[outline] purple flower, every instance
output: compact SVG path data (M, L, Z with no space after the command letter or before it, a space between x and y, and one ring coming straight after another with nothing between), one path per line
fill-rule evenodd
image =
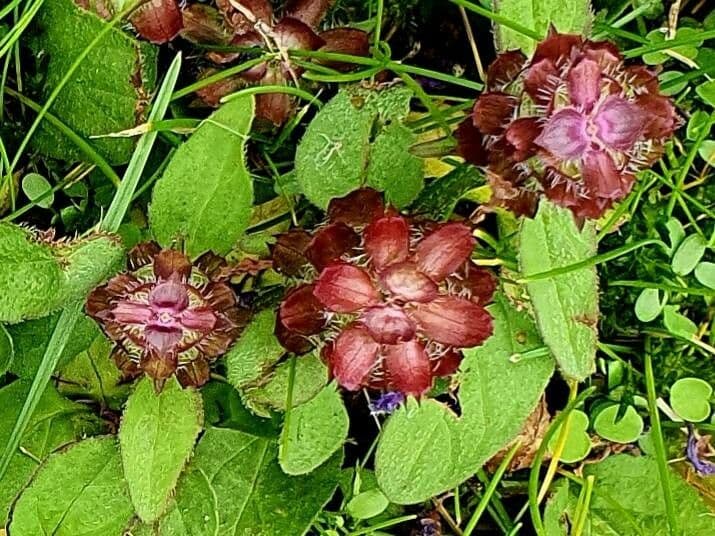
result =
M373 415L387 415L391 414L404 402L405 398L404 393L393 391L389 391L384 393L372 402L370 404L370 410Z
M208 254L199 259L194 266L183 253L171 249L161 250L156 243L144 243L134 248L129 254L132 271L119 274L92 292L87 299L86 312L100 324L104 331L116 344L112 356L124 375L129 378L144 373L151 377L158 391L169 377L175 374L182 386L199 386L207 382L210 376L209 363L224 353L239 334L245 322L245 311L238 307L234 291L218 277L224 265L218 257Z
M698 473L706 476L715 475L715 463L701 457L701 453L707 443L703 438L698 438L695 433L692 427L690 427L686 453L687 458Z
M459 154L472 163L487 167L495 201L517 212L532 212L538 192L570 209L579 217L597 218L617 200L624 198L631 190L637 172L650 166L661 154L663 144L672 134L679 122L671 100L660 94L656 74L639 65L626 66L617 48L609 42L594 42L575 35L558 34L554 32L539 44L531 61L516 50L499 55L488 69L487 89L476 102L471 116L458 128Z

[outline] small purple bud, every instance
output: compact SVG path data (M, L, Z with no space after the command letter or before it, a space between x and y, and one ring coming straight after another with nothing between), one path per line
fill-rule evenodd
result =
M395 391L388 391L383 394L372 402L369 405L370 410L373 415L387 415L391 414L404 402L405 398L403 393Z

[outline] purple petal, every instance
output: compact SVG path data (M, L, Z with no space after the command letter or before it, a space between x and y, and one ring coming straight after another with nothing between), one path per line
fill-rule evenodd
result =
M601 69L596 62L588 59L583 59L573 67L570 70L568 74L568 85L570 98L572 103L581 107L586 110L590 110L597 100L601 92Z
M119 301L111 311L112 319L116 322L122 324L134 324L143 325L150 321L153 316L153 312L149 306L143 303L124 300L123 301Z
M403 393L395 391L387 391L369 404L370 411L374 415L388 415L393 413L399 406L403 404L405 397Z
M376 269L380 271L392 264L406 260L409 253L409 227L406 220L399 216L385 216L374 221L364 229L364 248Z
M418 330L428 338L439 343L460 348L478 346L492 334L492 320L490 314L481 306L467 299L449 296L442 296L432 301L416 305L410 310L410 314L418 324Z
M202 307L200 308L194 308L183 311L180 316L181 323L185 328L202 332L202 333L207 334L215 328L217 321L216 316L209 307Z
M547 150L557 157L565 160L576 159L580 158L589 145L589 137L587 131L587 119L582 113L570 108L565 108L553 115L544 126L541 134L536 138L535 143Z
M590 150L585 153L582 163L582 173L584 182L588 190L596 196L600 198L611 199L620 199L627 193L624 189L621 175L615 166L614 162L607 152L599 150Z
M174 281L167 281L158 284L152 289L149 295L149 301L153 308L165 309L174 314L178 313L186 308L189 302L189 297L185 285Z
M631 149L635 143L641 136L644 126L644 115L638 105L618 96L610 96L598 107L593 121L597 128L597 136L604 144L613 149L624 151Z

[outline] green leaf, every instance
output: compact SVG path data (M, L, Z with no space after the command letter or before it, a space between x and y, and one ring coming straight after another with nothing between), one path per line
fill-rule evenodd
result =
M254 102L251 96L231 101L212 114L176 152L162 176L155 185L149 212L152 230L159 243L168 247L175 239L183 239L186 251L190 256L195 257L209 250L221 255L227 254L243 234L250 220L253 200L253 186L245 160L245 147L254 114Z
M190 389L183 390L175 379L168 381L160 394L156 394L152 382L144 377L128 400L119 433L124 470L133 504L138 515L144 522L153 522L164 513L169 496L173 492L180 474L192 451L203 422L203 412L201 398L197 391Z
M375 114L366 107L357 107L353 105L350 95L345 91L341 91L326 104L311 122L297 148L295 163L298 182L303 193L312 203L325 209L332 198L342 197L363 185L365 165L368 159L371 128L375 119Z
M670 218L666 223L666 227L670 244L670 251L672 255L683 240L686 236L685 231L682 224L678 219L674 218Z
M95 234L83 239L65 243L50 243L27 229L8 223L0 223L0 288L5 289L0 295L0 321L14 323L24 320L45 316L64 306L67 302L81 298L119 268L124 256L124 251L119 240L115 236L107 234Z
M37 407L20 442L23 452L17 451L13 456L7 473L0 481L0 526L4 526L12 504L21 490L26 486L39 463L35 460L43 461L54 451L87 435L101 432L103 427L98 419L92 415L87 407L70 401L60 396L51 385L41 396ZM7 444L14 424L29 391L30 382L18 380L0 389L0 444Z
M589 423L588 416L583 412L579 410L573 410L570 416L568 432L565 445L560 457L560 460L565 463L576 463L586 458L590 452L592 447L592 443L587 431ZM561 431L561 425L556 430L548 445L550 453L554 451Z
M592 10L589 0L575 0L565 3L558 0L493 0L494 9L500 15L522 26L535 31L539 34L545 36L552 24L560 33L582 34L586 35L590 34L592 19ZM529 57L533 52L537 44L535 40L503 25L496 25L494 35L498 51L520 49Z
M7 330L6 327L0 324L0 376L4 375L9 369L13 362L15 354L13 339Z
M29 320L6 327L13 338L16 358L12 363L11 372L20 378L31 379L35 377L49 340L58 320L58 314L54 314L39 319ZM96 323L86 315L81 315L69 336L68 342L58 360L58 365L62 368L78 354L87 350L97 334L98 330Z
M49 189L51 192L52 187L45 177L37 173L29 173L22 178L22 189L29 200L34 202L37 199L36 203L40 208L50 209L54 201L54 193L51 193L45 196L45 195Z
M92 322L94 330L94 338L87 348L79 352L68 361L60 363L56 376L58 380L58 388L62 394L83 399L91 399L110 409L119 410L129 394L130 384L126 382L111 356L113 343L104 336L96 325Z
M715 289L715 263L709 262L700 262L695 268L695 276L698 281L705 286L712 289Z
M201 513L210 519L218 515L219 527L218 532L197 530L189 533L193 536L215 535L228 536L272 536L281 535L300 536L306 533L317 515L333 494L340 475L341 454L337 454L311 474L299 477L285 476L277 461L277 445L273 440L230 429L209 428L202 437L186 474L181 479L177 493L177 507L185 520L188 514L196 520ZM214 507L203 490L198 501L194 501L196 494L186 492L187 480L196 478L197 470L205 475L208 485L216 500ZM174 536L173 532L162 532L160 536Z
M62 269L54 256L49 244L37 241L29 230L7 223L0 223L0 286L3 290L0 294L0 321L14 323L24 319L44 316L50 312L58 300L58 291L63 279Z
M564 376L581 382L595 371L598 313L598 281L595 267L585 267L552 277L530 281L527 285L537 323L545 343L551 350ZM578 230L570 211L543 200L535 218L523 220L520 241L520 261L522 273L525 277L576 263L594 256L596 249L594 227L587 221L582 231Z
M649 457L635 457L624 453L609 457L597 464L584 465L584 475L594 475L595 483L586 526L590 526L590 536L645 536L669 536L669 531L662 489L655 460ZM668 475L671 489L682 534L690 536L704 536L715 533L715 521L710 510L695 490L669 468ZM576 496L572 494L571 516L576 503Z
M121 469L121 462L114 437L88 439L78 443L66 451L52 456L39 471L28 488L23 492L15 506L9 531L14 536L37 536L41 534L52 534L58 536L119 536L134 513Z
M695 90L699 97L706 103L712 107L715 107L715 81L711 80L701 84L697 86Z
M208 535L215 536L219 534L219 523L218 498L213 487L206 474L200 469L191 469L182 476L175 500L175 505L166 516L159 521L159 536L193 536Z
M411 399L390 417L383 428L376 455L376 475L382 490L391 502L398 504L418 503L454 487L471 476L491 457L516 437L537 403L554 369L553 359L544 350L533 323L525 312L517 310L501 295L489 309L494 319L494 334L482 346L466 350L460 369L459 405L462 413L459 417L438 401L429 398L418 403ZM538 355L520 356L532 350L537 350Z
M239 389L261 380L275 365L286 352L274 334L276 313L271 309L266 309L256 314L246 328L237 342L227 352L225 358L228 371L227 376L230 383Z
M669 305L664 307L663 322L667 330L676 335L686 339L692 338L697 333L697 327L695 323L678 311L678 307L674 305Z
M679 275L686 275L693 271L702 258L707 247L707 241L701 236L697 234L693 234L688 236L681 242L672 259L671 265L674 272Z
M368 519L376 516L382 513L389 506L389 501L379 489L375 488L361 493L352 498L347 505L346 509L350 516L356 519Z
M326 209L331 199L344 196L366 184L386 192L386 197L401 208L415 199L422 187L423 176L421 160L408 152L408 148L415 140L415 135L400 122L408 114L411 91L403 87L394 87L377 91L355 87L343 89L321 109L309 125L297 148L295 164L297 181L303 193L314 205Z
M347 438L349 425L349 418L339 391L333 382L307 402L294 408L290 414L290 418L285 421L280 438L279 461L284 472L290 475L299 475L309 473L329 459L343 444Z
M702 110L696 110L691 116L687 123L686 132L686 138L690 141L696 141L702 133L703 129L709 128L709 114Z
M457 167L446 175L429 183L422 191L411 207L411 212L438 220L449 219L458 201L469 191L485 184L484 175L474 166L465 164Z
M711 413L710 398L713 392L712 386L707 382L699 378L682 378L676 381L670 388L670 404L673 409L683 420L693 422L699 422L703 421L709 417Z
M661 301L658 289L652 288L647 288L642 290L637 299L635 305L635 314L638 319L643 322L650 322L657 318L663 309L664 305Z
M704 140L700 145L698 149L698 153L701 158L711 166L715 163L715 140Z
M626 410L624 415L619 419L618 415L620 407L616 404L610 406L598 413L593 424L595 432L603 438L613 442L625 444L634 442L640 437L643 432L644 425L643 420L634 407L629 405Z
M416 199L424 185L422 160L409 152L410 147L416 142L416 136L411 130L400 123L394 122L387 125L372 144L367 172L367 185L385 193L386 201L398 208L404 208Z
M269 417L271 410L285 411L287 397L290 363L286 361L277 366L272 375L267 378L266 382L258 387L253 387L240 390L242 398L248 407L258 415L264 417ZM307 402L319 393L328 381L328 369L315 352L297 359L292 401L294 407L298 406Z
M134 147L134 140L127 138L106 138L91 140L90 136L107 134L132 128L145 121L146 99L155 89L157 49L148 43L138 41L118 27L111 30L89 54L60 93L50 111L75 132L84 137L104 157L113 165L128 162ZM45 0L37 18L38 37L34 43L36 51L41 51L47 62L43 87L39 101L44 102L63 77L77 57L108 23L93 14L80 8L71 0ZM45 155L67 161L83 160L84 156L61 132L44 120L33 139L36 147Z

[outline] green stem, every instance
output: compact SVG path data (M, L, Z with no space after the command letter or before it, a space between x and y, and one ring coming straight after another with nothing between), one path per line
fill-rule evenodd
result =
M173 101L177 100L206 87L230 77L241 73L255 66L268 60L272 55L263 55L252 59L227 69L222 70L212 75L202 79L176 91L173 95L171 99Z
M645 372L648 406L652 429L651 434L653 441L660 482L666 507L669 529L671 536L679 536L681 532L679 528L672 491L670 487L670 476L667 464L666 448L662 433L659 411L657 405L657 398L655 388L655 384L649 340L650 339L646 338L645 366Z
M221 100L222 103L228 102L235 99L250 95L268 94L283 93L293 95L299 97L320 109L323 103L314 95L304 90L292 86L280 85L265 85L263 86L254 86L242 89L238 91L225 96Z
M585 485L582 488L582 495L579 497L580 507L577 512L573 530L573 536L582 536L583 531L589 510L594 484L595 478L592 474L586 477Z
M595 391L596 387L590 387L584 391L573 400L567 404L563 411L554 418L543 438L532 463L528 486L529 499L528 506L531 516L533 524L538 536L544 536L546 535L539 507L538 494L539 496L539 472L549 443L555 432L564 422L568 417L573 409L579 405Z
M652 288L670 292L708 297L715 297L715 290L706 288L679 287L679 286L648 282L633 280L618 280L606 282L608 286L621 287L646 288Z
M490 502L492 497L495 493L498 485L503 477L511 462L521 445L519 441L516 441L499 465L476 508L463 532L463 536L470 536L475 529L480 519Z
M407 515L396 518L379 523L366 528L355 531L349 533L349 536L361 536L367 534L373 533L392 526L416 519L417 515L411 514L413 515Z
M544 37L544 36L532 29L523 26L502 15L488 10L476 4L474 4L466 0L449 0L453 3L483 16L499 24L540 42Z
M584 268L594 266L612 260L648 245L658 245L666 251L669 250L668 246L659 239L645 239L638 242L615 249L609 252L586 259L582 261L543 272L523 277L517 280L518 283L527 283L533 281L551 278Z

